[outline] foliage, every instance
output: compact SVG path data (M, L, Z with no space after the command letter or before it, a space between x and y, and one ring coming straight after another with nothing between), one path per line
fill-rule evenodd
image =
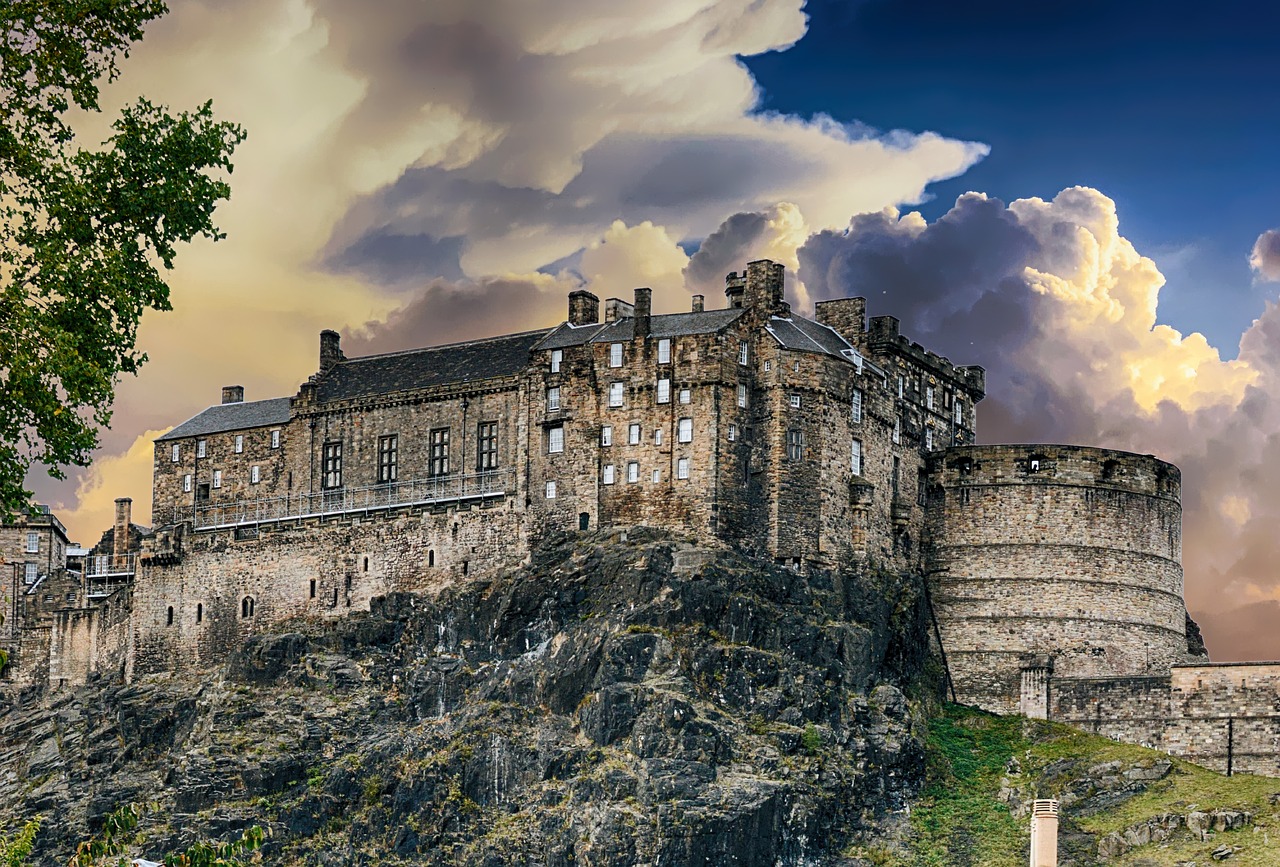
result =
M215 240L222 237L211 219L216 204L231 194L220 174L232 171L230 155L245 136L240 126L214 120L210 103L176 116L142 98L122 111L101 150L77 146L66 116L72 109L98 113L99 81L117 77L117 63L142 36L142 26L167 11L163 0L6 0L0 7L0 502L0 516L28 504L24 473L37 462L58 478L65 464L87 464L101 428L109 424L116 383L122 373L134 374L147 357L135 349L137 327L144 309L169 310L169 290L157 266L172 269L176 244L201 236Z
M37 817L30 820L18 831L12 836L0 835L0 867L22 867L26 864L42 821Z
M800 744L807 754L812 756L817 755L822 746L822 738L820 733L813 723L807 724L800 737Z
M139 842L138 826L142 813L139 807L128 805L116 810L107 817L99 835L80 844L68 867L98 867L109 864L128 865L128 859L122 856L127 849ZM260 826L253 826L243 831L239 839L225 843L197 842L182 852L165 855L162 862L166 867L236 867L250 862L265 841L265 832Z

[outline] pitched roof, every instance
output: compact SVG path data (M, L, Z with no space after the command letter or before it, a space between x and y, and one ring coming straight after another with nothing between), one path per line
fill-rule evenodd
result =
M828 326L797 316L783 318L774 316L766 326L770 334L783 346L790 349L824 353L852 361L861 358L861 354L841 336Z
M336 401L459 382L470 382L518 374L528 365L530 349L549 333L545 329L480 340L343 360L318 379L317 397L320 402Z
M250 402L241 402L211 406L156 440L158 442L234 430L288 423L290 416L290 397L283 397Z
M651 336L657 338L669 338L716 332L733 322L743 314L745 310L738 308L727 308L715 310L654 315L650 319ZM539 350L562 348L590 343L618 342L631 340L634 335L634 317L623 317L609 323L574 326L564 322L533 348Z

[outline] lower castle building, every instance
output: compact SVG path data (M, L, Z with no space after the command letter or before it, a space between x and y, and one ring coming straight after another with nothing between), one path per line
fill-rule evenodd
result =
M784 299L782 265L760 260L726 277L726 307L711 310L695 295L688 311L654 314L647 288L625 301L572 292L566 321L555 328L389 354L346 359L336 332L321 333L318 369L294 395L247 402L240 386L224 387L221 400L154 443L153 530L142 540L128 586L74 602L77 631L53 632L50 681L76 684L94 671L133 678L218 662L242 639L293 617L339 617L394 589L427 592L523 561L546 534L641 524L733 543L798 570L879 568L925 574L954 699L996 711L1065 720L1121 739L1158 746L1213 766L1280 775L1280 671L1268 665L1214 665L1189 645L1182 591L1180 477L1176 468L1153 457L1075 446L974 446L976 407L986 392L982 368L956 365L906 338L891 315L867 319L863 297L820 302L812 320L793 313Z

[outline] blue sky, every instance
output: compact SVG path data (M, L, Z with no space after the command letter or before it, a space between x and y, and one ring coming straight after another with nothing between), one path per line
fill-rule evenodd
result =
M947 136L990 144L990 155L957 178L933 184L921 212L932 221L969 189L1009 200L1030 196L1050 197L1069 185L1095 186L1117 202L1123 232L1141 252L1155 259L1169 282L1160 297L1161 320L1185 332L1199 329L1227 356L1234 356L1239 335L1276 292L1276 284L1255 283L1246 258L1258 234L1280 224L1280 5L1264 3L1093 2L1063 3L815 0L807 5L810 29L795 47L745 59L763 93L763 109L805 115L825 113L842 122L860 122L878 129L934 130Z

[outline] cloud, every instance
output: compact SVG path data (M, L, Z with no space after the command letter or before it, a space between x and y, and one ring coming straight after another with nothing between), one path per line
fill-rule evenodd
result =
M630 228L621 221L615 221L600 241L592 244L583 252L579 264L579 271L586 279L586 288L602 299L615 296L630 301L635 287L647 287L653 290L652 306L655 313L682 312L689 309L689 293L685 291L682 272L690 259L663 228L647 221Z
M693 290L715 298L723 292L725 275L729 272L740 270L743 264L751 260L767 258L785 265L788 270L787 285L799 307L811 306L806 291L796 275L799 264L798 250L808 239L810 229L798 206L789 202L781 202L765 210L736 213L725 219L713 233L704 239L684 270L685 283Z
M127 496L133 500L131 517L134 524L149 525L151 518L151 486L154 455L153 441L172 428L146 431L135 439L123 453L100 458L85 473L76 490L75 522L65 522L71 540L89 547L97 543L101 533L112 526L115 514L115 499ZM63 503L56 503L56 513L63 517Z
M1250 256L1250 264L1261 280L1274 281L1280 281L1280 229L1271 229L1260 234L1255 243Z

